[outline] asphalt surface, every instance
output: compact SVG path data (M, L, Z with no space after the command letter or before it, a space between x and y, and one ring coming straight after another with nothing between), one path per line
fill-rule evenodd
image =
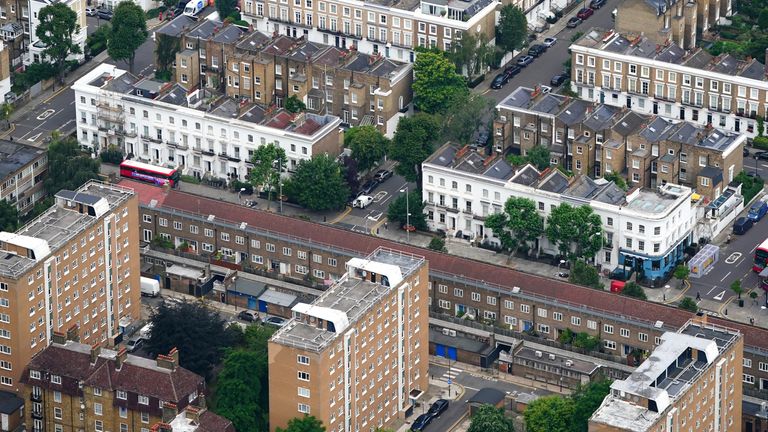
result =
M392 200L406 193L406 188L409 193L416 190L415 183L410 183L400 176L395 174L374 189L370 195L374 200L371 204L362 209L358 208L353 208L335 225L357 232L370 234L372 229L380 223L386 217L389 206Z

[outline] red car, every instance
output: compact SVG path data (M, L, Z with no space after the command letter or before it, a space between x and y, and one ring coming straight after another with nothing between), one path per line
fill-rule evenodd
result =
M581 19L585 20L594 14L594 10L590 8L582 8L577 14L576 16Z

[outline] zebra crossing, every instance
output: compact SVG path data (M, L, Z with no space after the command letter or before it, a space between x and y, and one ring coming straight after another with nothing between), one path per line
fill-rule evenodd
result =
M458 368L452 367L444 373L443 374L439 379L440 380L445 382L449 382L449 379L452 383L453 382L457 376L463 372L463 370Z

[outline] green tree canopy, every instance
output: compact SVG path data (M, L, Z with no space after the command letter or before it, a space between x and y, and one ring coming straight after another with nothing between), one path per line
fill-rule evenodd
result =
M415 105L423 112L432 114L446 111L457 98L469 92L464 78L456 72L456 66L442 53L425 51L418 53L414 65L414 80L412 88L414 93Z
M627 190L627 185L625 180L619 173L614 171L615 172L606 173L603 177L605 180L612 181L620 188L624 190Z
M598 350L601 344L599 338L591 335L585 332L578 332L574 337L572 342L575 347L584 349L589 350Z
M48 146L48 161L49 165L48 176L44 183L47 194L54 195L61 189L74 190L89 180L99 178L99 161L82 152L77 141L72 138L57 138Z
M285 109L292 113L298 113L306 110L306 106L304 102L295 95L292 95L285 100Z
M314 155L310 160L301 161L286 186L286 193L299 204L308 209L317 211L334 210L344 207L350 194L349 188L345 182L343 168L330 156L326 154Z
M250 172L249 181L255 188L267 191L269 200L271 201L273 192L278 190L282 171L285 169L286 158L285 151L280 147L272 143L268 143L259 147L255 150L251 159L253 166Z
M135 56L136 51L145 41L148 35L146 21L146 15L142 8L134 2L126 0L120 2L114 10L114 14L111 23L111 29L108 40L107 49L111 58L115 60L124 60L128 62L130 72L133 72Z
M526 153L526 157L527 161L536 167L540 171L550 167L551 162L550 151L549 149L541 145L537 144L530 149Z
M106 23L100 26L86 38L86 54L92 57L107 49L109 39L111 32L111 26Z
M576 407L573 400L559 396L546 396L534 400L526 409L524 413L526 428L527 432L571 432L571 423Z
M491 62L496 49L494 45L488 43L488 38L485 33L476 34L470 31L463 33L460 39L451 44L449 51L447 53L448 58L455 64L455 69L458 74L466 74L471 77L477 76L484 71Z
M74 35L80 31L80 27L77 23L77 15L66 3L54 3L42 8L38 15L39 24L37 25L35 33L39 40L45 47L42 55L50 59L60 83L64 84L64 72L67 66L66 59L72 54L81 53L81 48L73 42Z
M213 367L219 363L226 347L232 346L237 340L238 336L236 331L227 327L227 323L217 312L206 307L202 303L184 302L176 306L168 306L163 302L151 316L152 330L150 337L145 346L148 351L157 354L165 354L175 347L179 350L181 366L207 378Z
M647 300L647 296L645 292L642 287L635 282L627 282L621 292L621 295L636 298L643 300Z
M562 203L551 212L547 220L546 235L549 240L556 245L561 255L567 256L571 259L586 259L594 257L603 244L603 232L600 217L593 212L592 208L586 205L574 207L567 203Z
M569 280L574 283L585 286L597 289L604 289L603 285L600 281L599 275L594 266L590 265L582 261L578 260L572 262Z
M240 19L240 15L238 9L237 11L238 1L236 0L216 0L215 4L221 20L231 17L236 19Z
M698 312L699 308L698 305L695 300L690 297L685 296L680 302L679 301L678 308L689 311L694 313Z
M15 232L19 224L19 220L18 211L15 205L11 203L4 199L5 200L0 200L0 231L11 232Z
M505 416L503 408L498 408L489 404L484 404L479 407L476 412L472 415L470 425L467 432L514 432L514 425L511 419Z
M383 157L389 145L389 141L375 126L366 125L351 128L345 132L344 139L344 143L352 152L352 156L357 162L357 169L364 171L370 169Z
M174 63L176 54L180 49L180 38L176 38L171 36L160 33L155 33L156 44L155 49L155 58L157 69L157 73L168 75L169 79L173 63Z
M405 226L408 222L418 230L427 230L427 225L424 213L424 205L420 191L410 191L406 194L402 194L396 198L390 203L387 214L387 219L399 228ZM411 215L409 221L407 217L408 210ZM406 196L408 205L406 207Z
M430 241L428 248L435 251L442 252L447 252L447 250L445 244L445 239L444 239L440 237L433 237Z
M438 117L422 113L419 113L412 117L404 117L400 119L388 152L391 158L399 162L396 172L411 182L417 181L420 185L421 175L421 164L433 153L435 145L440 135L441 125Z
M483 118L490 118L490 114L494 104L492 100L480 94L474 93L465 93L457 96L456 100L451 104L442 117L443 129L442 137L439 142L449 141L462 145L469 143L478 126L483 124Z
M572 424L571 430L574 432L588 432L588 421L591 416L600 406L605 398L610 392L611 380L601 379L578 387L571 395L570 397L574 402L575 407L571 424Z
M524 250L528 250L532 247L532 243L542 235L544 231L544 222L542 217L538 214L535 202L527 198L511 197L505 203L503 213L489 216L486 220L486 227L491 229L496 236L499 237L503 247L511 251Z
M305 415L304 417L299 417L289 420L287 428L283 429L278 427L275 431L280 432L325 432L326 430L321 421L314 417Z
M509 4L501 8L499 24L496 28L496 44L509 53L522 47L527 35L527 20L522 10L519 7Z

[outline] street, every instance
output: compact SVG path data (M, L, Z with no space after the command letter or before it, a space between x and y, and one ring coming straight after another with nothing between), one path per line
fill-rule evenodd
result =
M396 174L394 175L375 188L370 195L373 199L372 203L363 209L357 208L352 208L340 219L336 221L336 225L342 227L358 232L369 234L372 228L381 222L387 215L388 208L392 201L402 194L406 194L406 188L409 193L416 190L415 184L406 182L404 178Z

